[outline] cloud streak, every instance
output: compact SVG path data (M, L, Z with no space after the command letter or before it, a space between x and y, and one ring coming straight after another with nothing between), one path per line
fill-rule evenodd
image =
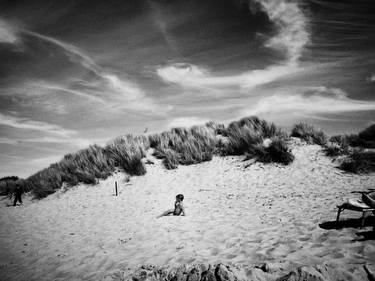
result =
M266 42L266 47L275 49L286 54L286 59L282 64L270 66L264 69L254 70L232 75L216 75L204 67L185 63L177 63L161 67L156 70L157 75L165 82L178 84L183 87L198 88L220 88L233 86L237 86L244 89L251 88L274 81L288 75L295 73L299 70L298 62L303 52L304 47L309 41L309 34L307 30L307 20L300 8L297 2L290 1L256 0L262 10L266 12L271 20L278 27L278 33ZM253 9L252 2L249 0L249 10Z
M14 44L18 43L19 39L16 34L16 32L13 27L12 27L2 20L0 18L0 43L3 43Z
M368 83L372 83L375 82L375 73L371 74L368 78L367 76L367 79L366 79Z
M66 129L60 126L52 124L46 122L36 121L26 118L13 116L0 113L0 125L8 126L17 129L29 130L42 132L51 135L62 137L68 137L76 133L75 131Z
M179 118L175 118L170 121L169 122L167 126L168 128L185 127L189 127L197 125L201 125L206 123L210 120L206 119L197 117L177 117Z
M243 110L241 114L249 115L266 114L281 114L285 113L290 114L302 114L306 113L313 114L330 114L346 112L368 111L375 110L375 102L363 101L356 100L349 98L345 92L337 88L315 87L307 90L304 94L282 95L283 94L269 96L261 99L249 109Z
M0 113L0 125L5 126L24 131L23 135L27 137L16 137L10 138L6 136L0 136L0 143L5 144L10 144L15 145L23 143L51 143L70 144L75 146L82 147L89 145L90 141L86 139L78 137L78 132L74 130L67 129L57 125L45 122L38 121L32 120L28 118L21 117ZM39 132L43 135L39 137L30 137L29 131Z
M302 54L304 47L309 41L309 34L307 30L307 20L300 8L297 2L287 1L261 0L257 0L257 1L268 15L271 20L275 23L279 30L278 34L269 40L266 45L268 47L287 52L287 57L288 63L292 64L297 63Z
M126 79L121 78L117 75L109 71L104 69L100 66L88 55L76 46L69 44L57 39L34 32L28 30L22 29L22 32L28 35L50 43L61 48L72 60L81 64L81 66L85 68L94 74L100 82L91 83L90 81L86 81L86 85L91 86L80 91L59 86L52 86L47 84L41 86L48 87L52 90L59 90L68 92L76 95L89 97L98 100L97 93L106 94L106 99L102 99L101 102L106 102L108 106L114 108L135 110L138 111L144 111L163 112L156 105L152 99L146 96L145 92L133 82ZM107 99L110 94L111 98Z
M298 72L299 68L295 66L291 65L271 66L265 69L249 71L241 74L224 76L214 76L205 68L194 65L183 63L178 63L157 69L157 74L166 82L175 83L187 88L221 88L234 86L238 86L242 88L251 88L265 84L294 73Z

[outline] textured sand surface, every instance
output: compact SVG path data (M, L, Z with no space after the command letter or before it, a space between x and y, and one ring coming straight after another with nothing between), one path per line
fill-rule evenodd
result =
M329 228L336 217L336 205L348 198L360 197L350 192L375 188L375 175L354 175L342 173L329 158L323 156L320 147L296 144L292 150L296 158L293 164L285 167L280 165L243 162L241 157L215 157L212 161L192 166L179 166L178 170L167 171L157 159L154 165L147 165L147 175L140 177L134 177L126 184L124 174L118 174L94 186L78 186L64 193L60 191L43 200L28 202L19 207L7 207L9 200L0 200L0 260L1 280L100 280L108 274L122 268L135 268L142 264L218 263L257 264L266 261L285 270L298 265L312 265L326 263L345 268L356 280L355 269L375 262L375 239L367 235L373 228L342 227L338 229L323 229L318 225L322 223ZM179 192L185 195L186 217L154 218L164 211L173 207L174 198ZM359 213L347 211L342 214L342 220L360 217ZM114 180L119 182L120 196L114 197Z

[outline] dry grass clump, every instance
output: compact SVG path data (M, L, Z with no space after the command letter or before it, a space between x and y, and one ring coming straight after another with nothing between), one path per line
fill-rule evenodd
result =
M99 179L105 179L114 172L116 167L119 167L131 175L142 175L147 172L141 160L145 155L145 152L148 147L148 139L145 137L134 137L128 135L116 139L104 148L94 145L86 149L81 150L76 153L68 154L59 162L51 165L47 168L40 171L26 179L25 186L26 191L32 190L33 194L38 198L43 198L59 189L66 183L68 187L74 186L80 183L91 184L96 184Z
M4 177L0 179L0 196L12 195L10 194L12 194L14 189L15 189L16 183L22 181L16 176L7 176L9 177Z
M43 198L61 188L64 182L70 187L80 183L93 184L97 183L97 179L104 179L111 175L115 168L114 162L109 158L104 148L94 145L86 149L81 150L76 153L65 155L61 161L53 164L26 179L24 186L25 191L32 191L37 198Z
M278 163L286 165L294 161L294 156L291 152L286 143L286 141L280 138L274 138L268 146L256 146L252 153L249 154L258 161L264 163Z
M344 135L340 135L332 136L329 141L336 143L342 147L356 147L371 148L375 148L375 124L371 126L362 131L357 135L356 134Z
M292 129L291 136L293 137L297 137L306 141L307 143L312 144L325 145L327 141L327 137L325 133L323 131L316 129L311 125L301 122L299 123L294 125Z
M134 137L131 135L127 135L122 137L117 138L112 142L105 147L105 149L108 154L110 159L114 161L114 166L122 168L126 172L131 175L142 175L146 174L146 169L143 162L141 161L146 155L146 151L149 147L149 142L147 137L143 136Z
M375 172L375 152L368 152L356 150L349 155L339 167L341 169L348 172L355 173L366 173Z
M294 157L288 147L286 143L287 134L282 131L272 123L269 123L264 120L261 120L256 117L249 117L229 124L222 132L222 134L226 139L218 143L219 149L221 155L247 155L247 158L254 158L258 161L265 163L278 162L276 163L288 164L293 161ZM269 140L269 145L265 145L265 140Z
M358 135L353 134L347 135L337 135L330 138L330 142L325 146L324 150L327 156L335 157L338 156L344 156L345 158L343 162L339 166L339 168L345 171L355 173L367 173L375 171L375 152L364 151L363 148L375 148L375 125L372 125L359 133Z
M160 159L163 159L164 166L168 169L173 169L177 168L178 164L187 165L195 164L211 160L215 149L216 137L215 132L215 128L207 126L195 126L189 129L179 128L170 129L172 130L160 134L150 135L149 138L150 145L154 150L154 156Z
M269 123L256 117L248 117L242 119L238 121L232 122L225 128L221 130L221 135L227 139L219 144L221 155L241 155L245 154L255 147L262 144L265 139L274 138L278 138L285 139L287 136L287 134L283 132L272 123Z
M149 136L150 145L154 150L154 156L163 160L164 166L168 169L175 169L179 164L184 165L196 164L202 162L211 160L214 154L223 155L247 155L265 163L276 162L286 164L291 162L294 158L287 146L285 142L287 134L283 132L272 123L268 123L255 117L248 117L231 123L226 127L222 124L210 122L202 126L196 126L189 129L181 128L175 128L168 132ZM267 147L263 145L264 139L273 138L271 145ZM277 156L278 152L283 155Z
M370 148L375 148L375 123L359 133L358 136L363 142L363 147Z
M338 144L334 142L330 142L325 145L323 150L325 154L326 155L330 157L334 157L343 155L346 153L346 149L341 146Z

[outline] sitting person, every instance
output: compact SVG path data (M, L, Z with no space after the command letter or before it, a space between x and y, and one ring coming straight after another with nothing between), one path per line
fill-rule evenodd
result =
M162 217L163 216L168 216L172 214L175 216L180 216L180 215L184 216L186 215L184 207L182 201L184 200L184 196L181 194L179 194L176 196L175 207L174 209L170 209L164 212L164 213L157 217L158 218Z

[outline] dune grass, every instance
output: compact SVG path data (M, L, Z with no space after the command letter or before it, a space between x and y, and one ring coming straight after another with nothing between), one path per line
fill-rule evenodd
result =
M173 169L177 168L179 164L184 165L189 165L211 160L214 153L216 141L215 128L208 126L195 126L189 129L181 128L175 128L167 132L162 132L164 133L149 136L150 145L154 150L154 155L156 158L163 159L164 166L168 169Z
M16 176L7 176L9 177L4 177L0 179L0 196L6 196L12 194L15 187L16 183L21 183L19 182L23 181Z
M325 145L323 150L325 154L326 155L330 157L335 157L347 154L348 152L348 147L343 147L338 144L334 142L330 142Z
M121 168L130 175L143 175L147 172L143 162L141 161L146 155L146 151L149 147L149 143L148 138L144 136L140 136L134 137L131 135L125 135L127 136L117 138L112 142L105 147L106 152L111 160L114 161L114 165Z
M80 183L93 184L97 183L98 179L104 179L111 175L115 169L114 161L109 156L105 149L97 145L93 145L86 149L81 150L76 153L68 154L59 162L55 163L31 176L25 180L25 191L32 191L37 198L42 198L53 193L65 183L69 186L74 186Z
M117 167L132 175L142 175L147 172L141 159L145 156L145 152L148 147L148 139L145 137L135 137L128 135L116 139L103 148L97 145L90 146L89 148L81 150L76 153L65 155L63 159L57 163L55 163L31 176L25 180L24 191L32 191L36 198L41 198L45 197L59 189L65 184L69 187L74 186L80 183L91 184L96 184L99 179L105 179L113 173Z
M91 184L96 184L98 180L108 178L117 168L132 176L144 175L146 171L143 159L146 155L146 151L151 147L155 157L161 160L166 169L175 169L180 165L189 165L211 160L214 155L225 156L243 155L247 159L252 159L265 163L280 163L286 165L293 161L294 157L288 146L288 135L274 124L255 117L248 117L232 122L226 126L213 122L209 122L201 126L194 126L190 128L174 128L169 131L156 134L136 136L127 135L116 138L104 147L94 145L74 153L65 155L63 159L36 173L25 180L9 178L0 179L0 194L4 195L12 192L16 182L21 184L25 192L31 191L38 198L45 197L64 186L69 188L80 183ZM347 156L339 168L350 172L359 173L375 171L375 152L364 151L362 147L374 147L375 124L356 135L334 136L327 143L327 137L322 131L304 123L298 123L292 128L291 136L300 138L311 144L322 145L327 156ZM353 150L352 146L361 147Z
M336 135L331 137L328 142L324 147L324 151L327 156L334 157L341 156L345 158L341 159L342 162L339 166L339 168L347 172L356 173L369 173L375 171L375 152L369 151L365 151L366 148L375 148L375 124L361 131L359 134L341 135Z
M356 150L349 154L349 155L339 167L341 169L347 172L356 173L366 173L375 172L375 152L368 152Z
M330 137L330 141L337 144L342 147L356 147L371 148L375 148L375 123L357 134L343 135L337 135Z
M323 146L327 143L327 137L325 133L322 130L314 128L313 126L302 122L299 123L294 125L292 129L291 136L293 137L297 137L304 140L308 143L311 144L315 144Z
M111 175L117 168L132 176L137 176L146 174L146 168L142 160L146 155L146 151L152 147L156 158L162 159L164 166L168 169L174 169L181 165L189 165L211 160L214 155L242 155L266 163L275 162L286 164L292 162L294 158L286 143L287 135L274 125L256 117L248 117L231 123L227 126L213 122L208 123L202 126L194 126L190 128L174 128L169 131L147 136L138 136L126 135L115 139L103 147L96 145L65 156L61 161L57 162L27 178L23 183L24 192L32 191L36 198L44 198L64 186L69 188L80 183L91 184L96 184L99 179L104 179Z
M260 145L254 147L250 153L249 151L247 159L253 158L260 162L265 163L278 163L286 165L294 161L294 156L291 152L286 143L285 140L278 138L273 138L268 146L258 146Z
M195 126L189 129L179 128L175 128L170 131L149 136L150 145L154 150L154 156L163 160L164 166L168 169L174 169L181 165L186 165L195 164L211 160L214 155L228 156L231 155L244 155L251 158L255 158L258 161L266 163L275 162L286 164L290 163L294 159L285 141L287 134L283 132L272 123L269 123L256 117L248 117L231 123L226 127L222 124L210 122L202 126ZM266 139L270 140L270 146L263 145Z

